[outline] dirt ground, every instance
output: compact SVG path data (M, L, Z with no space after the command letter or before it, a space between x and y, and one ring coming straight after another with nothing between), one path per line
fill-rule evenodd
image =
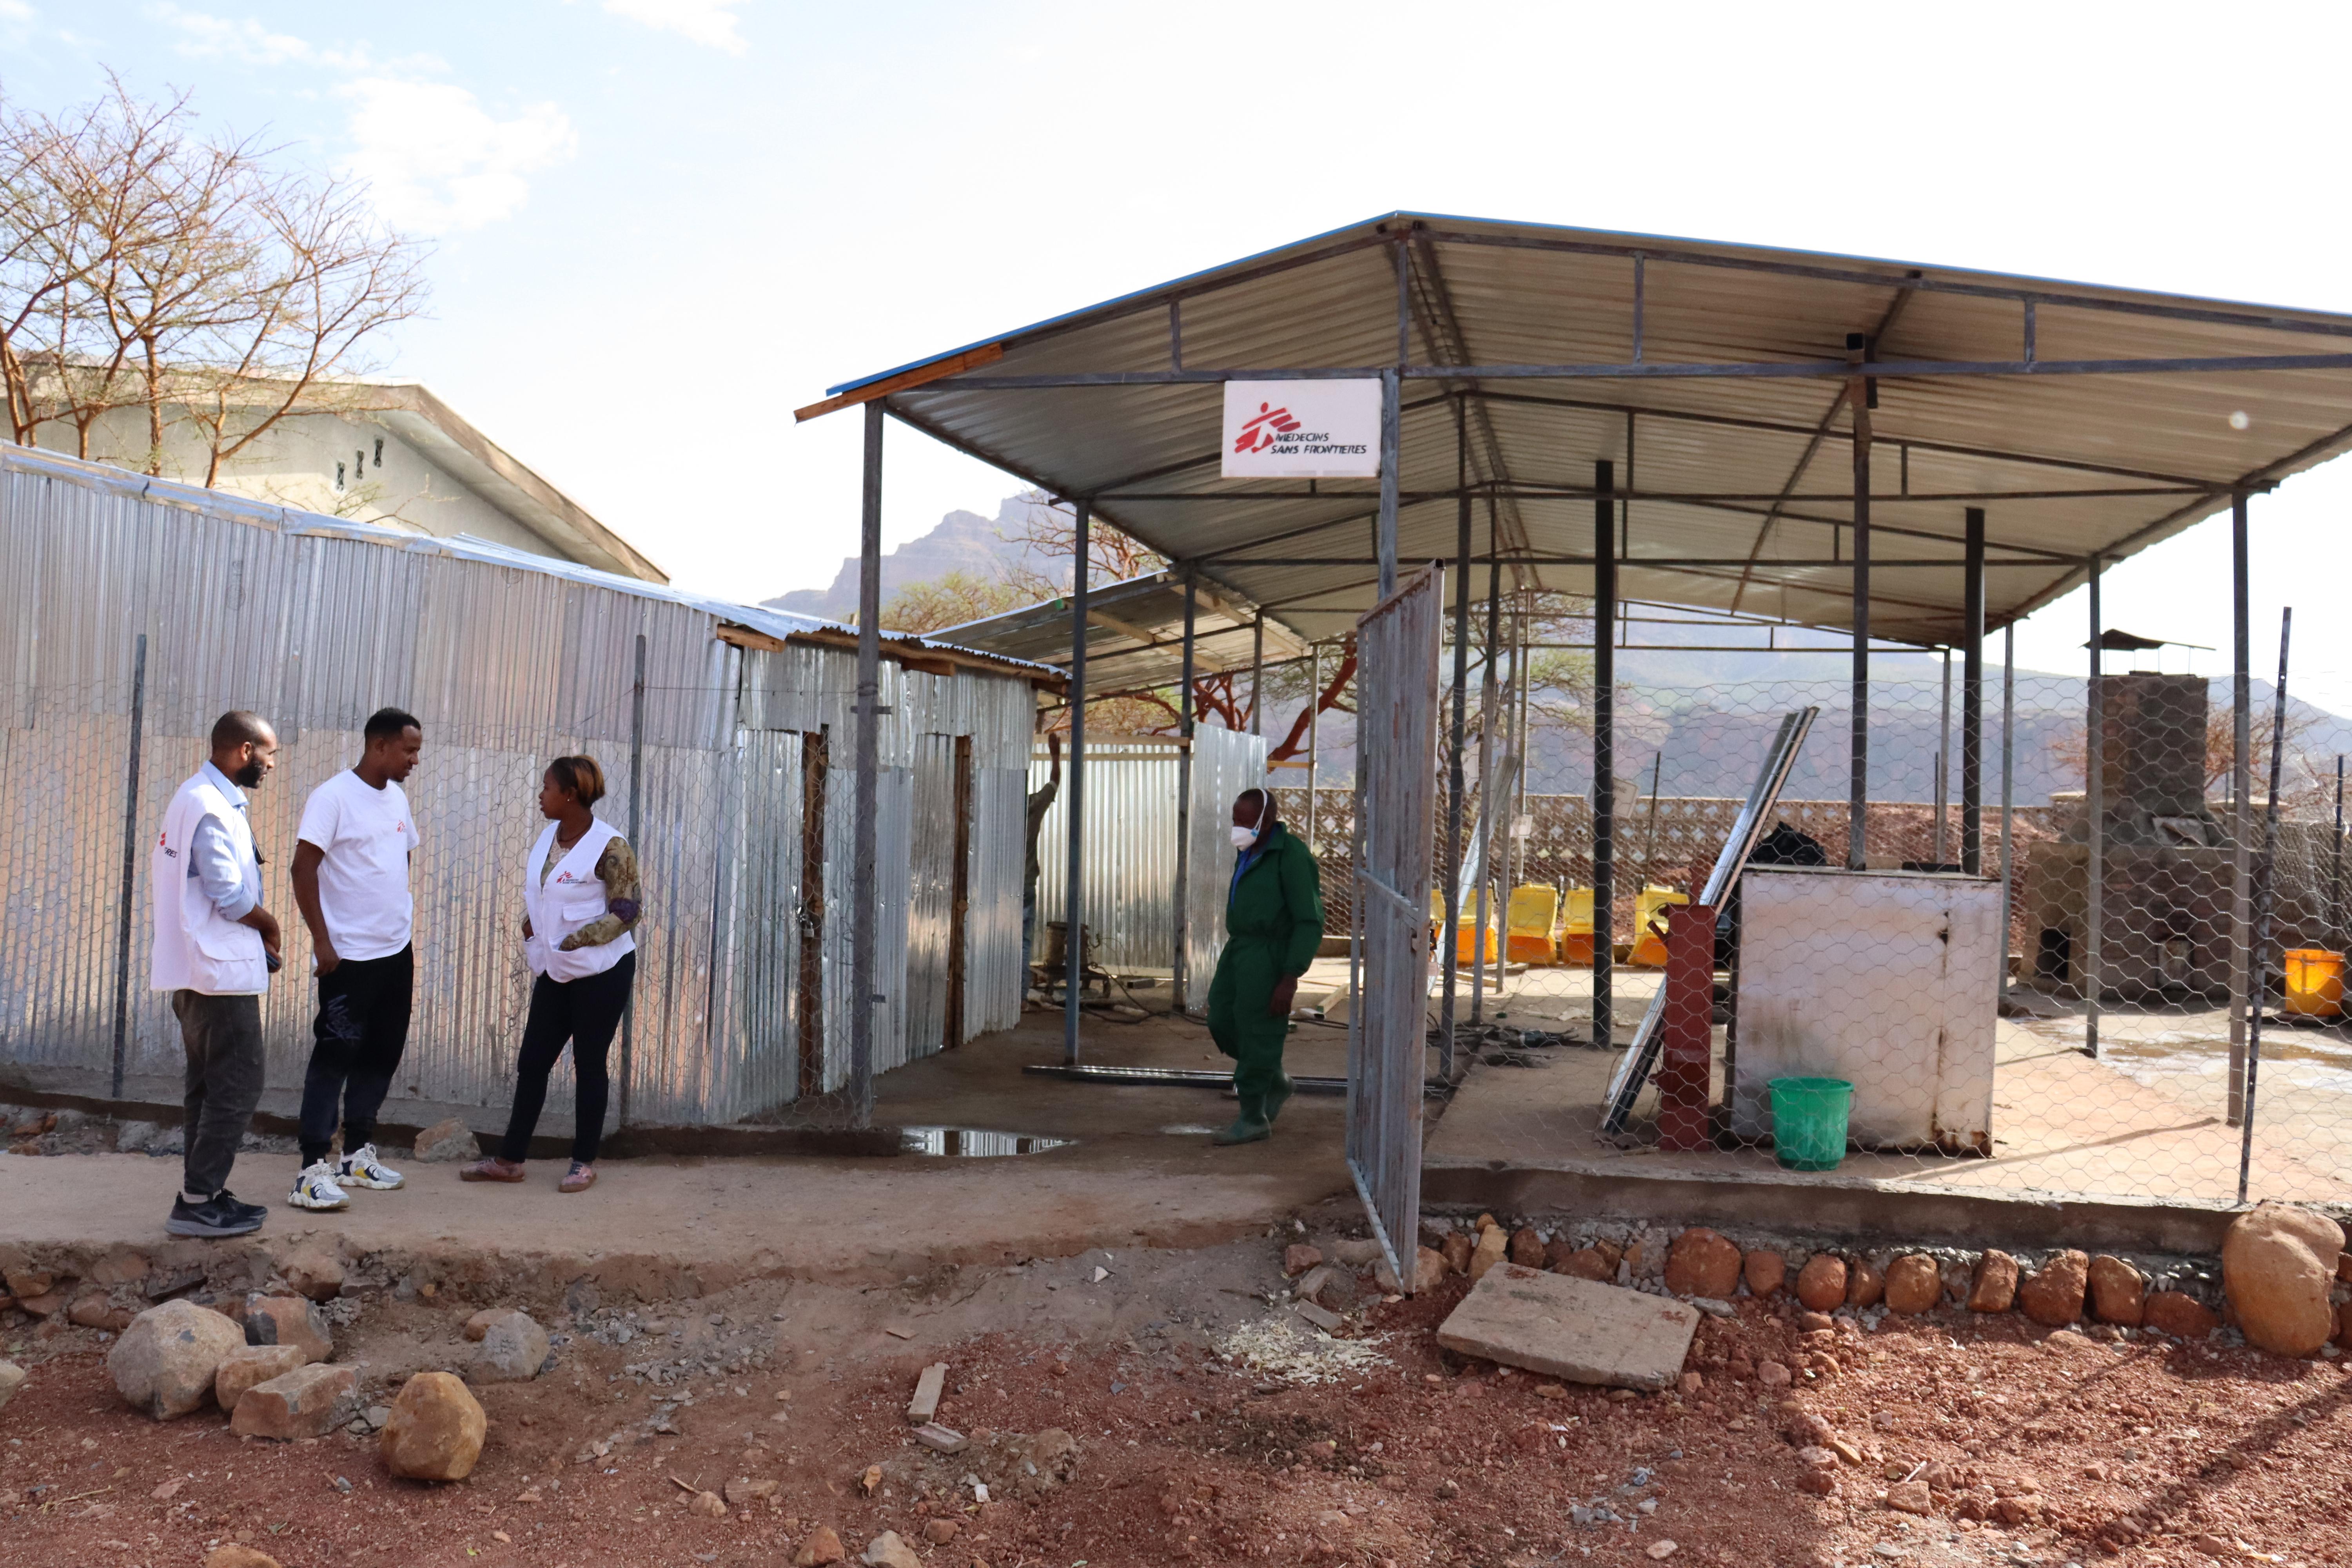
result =
M479 1390L494 1425L468 1481L436 1488L391 1479L369 1439L343 1434L287 1446L236 1438L212 1408L160 1426L129 1412L111 1389L100 1330L12 1330L7 1351L32 1376L0 1416L0 1556L13 1568L196 1564L214 1543L245 1541L292 1567L779 1568L819 1525L836 1531L854 1558L881 1530L895 1530L937 1568L1028 1568L1260 1562L1508 1565L1672 1562L1726 1565L2172 1563L2352 1562L2352 1379L2341 1360L2287 1362L2230 1347L2061 1332L1958 1312L1805 1330L1785 1300L1740 1300L1736 1320L1706 1320L1689 1362L1696 1386L1654 1396L1563 1388L1441 1352L1433 1330L1468 1287L1459 1276L1422 1299L1383 1301L1365 1277L1337 1287L1350 1321L1333 1341L1290 1315L1279 1260L1286 1242L1337 1237L1345 1213L1328 1207L1255 1239L1194 1250L1102 1252L1004 1267L943 1267L888 1286L757 1279L693 1300L609 1300L584 1277L556 1300L522 1300L557 1336L553 1364L534 1382ZM411 1371L459 1365L465 1317L499 1296L489 1285L456 1285L406 1300L384 1290L336 1301L338 1360L359 1367L368 1399L386 1401ZM904 1407L922 1365L949 1364L939 1420L975 1439L966 1453L939 1458L913 1443ZM1851 1446L1828 1497L1801 1490L1798 1411L1818 1415ZM1895 1513L1882 1500L1891 1482L1917 1475L1936 1485L1933 1516ZM688 1488L720 1489L745 1481L725 1517L690 1514Z

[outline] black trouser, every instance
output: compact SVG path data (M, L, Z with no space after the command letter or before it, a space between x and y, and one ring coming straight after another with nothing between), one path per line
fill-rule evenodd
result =
M184 989L172 992L172 1007L181 1025L185 1060L184 1191L207 1197L225 1190L233 1163L264 1087L265 1065L257 995L209 995Z
M499 1152L502 1160L523 1162L544 1102L550 1075L568 1039L572 1046L576 1087L575 1129L571 1157L577 1163L593 1163L598 1153L608 1094L607 1051L627 1005L634 975L635 953L631 951L609 970L565 983L541 974L534 984L518 1065L518 1080L509 1125Z
M369 960L342 960L335 969L317 978L319 1007L314 1022L314 1046L307 1069L300 1117L301 1159L306 1166L326 1158L336 1132L339 1104L346 1154L373 1141L376 1117L400 1066L411 1016L414 971L413 946L394 954Z

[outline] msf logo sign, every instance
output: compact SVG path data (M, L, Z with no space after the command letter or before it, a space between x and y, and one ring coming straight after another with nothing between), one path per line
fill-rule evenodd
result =
M1301 422L1291 415L1287 407L1276 407L1262 402L1256 416L1245 422L1235 438L1234 451L1237 456L1268 450L1282 437L1290 436L1301 428Z

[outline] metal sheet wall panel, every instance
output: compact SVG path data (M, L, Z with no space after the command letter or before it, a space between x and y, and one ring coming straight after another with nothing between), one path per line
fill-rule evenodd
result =
M1084 921L1091 934L1097 962L1116 969L1166 970L1171 966L1174 939L1173 902L1179 755L1172 746L1112 740L1087 747ZM1038 837L1040 869L1034 952L1044 952L1047 924L1066 918L1070 795L1065 786L1045 815ZM1041 787L1050 775L1049 763L1031 762L1031 788Z
M788 1100L794 1089L800 729L831 729L836 762L848 759L855 658L821 647L746 655L713 635L725 608L465 546L296 513L12 448L0 467L0 1062L104 1074L112 1062L117 984L127 987L125 1070L165 1093L182 1056L164 997L147 989L152 900L147 854L134 851L128 970L118 960L133 647L150 637L135 823L142 847L223 708L250 705L278 725L279 768L251 797L268 898L285 910L295 826L307 794L358 757L364 716L387 703L417 712L427 732L425 763L406 785L418 820L416 1015L395 1098L504 1103L530 985L519 939L519 877L539 829L536 783L551 757L584 751L604 763L609 788L599 813L626 830L634 790L646 886L628 1101L638 1121L725 1122ZM977 671L907 680L886 663L882 700L973 737L978 796L971 1018L975 1028L1006 1027L1019 1016L1020 787L1034 704L1026 681ZM914 714L885 724L883 976L877 1069L906 1060L903 990ZM310 986L289 979L263 1001L270 1080L298 1080L309 1053ZM638 637L646 644L643 785L628 775ZM835 769L831 797L843 887L852 775ZM289 921L289 974L307 973L308 935ZM572 1100L568 1061L550 1089L559 1112ZM845 977L848 919L837 900L833 926Z
M1224 914L1237 854L1230 837L1233 802L1244 790L1265 787L1266 742L1264 737L1220 728L1195 730L1191 792L1187 944L1187 1010L1205 1015L1210 980L1225 941Z
M973 861L971 902L967 913L966 1039L1018 1025L1028 980L1027 957L1022 940L1027 775L1017 768L978 766L974 772Z
M932 1054L944 1047L950 983L956 842L955 737L951 734L925 734L919 738L912 784L913 830L911 835L906 987L908 1001L908 1057Z

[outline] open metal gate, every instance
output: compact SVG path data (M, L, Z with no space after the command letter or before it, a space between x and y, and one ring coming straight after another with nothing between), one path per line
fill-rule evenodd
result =
M1354 1182L1401 1287L1411 1290L1418 1233L1430 938L1429 894L1433 842L1441 631L1444 616L1443 573L1433 564L1403 584L1358 622L1360 800L1355 877L1361 961L1350 1013L1347 1157Z

